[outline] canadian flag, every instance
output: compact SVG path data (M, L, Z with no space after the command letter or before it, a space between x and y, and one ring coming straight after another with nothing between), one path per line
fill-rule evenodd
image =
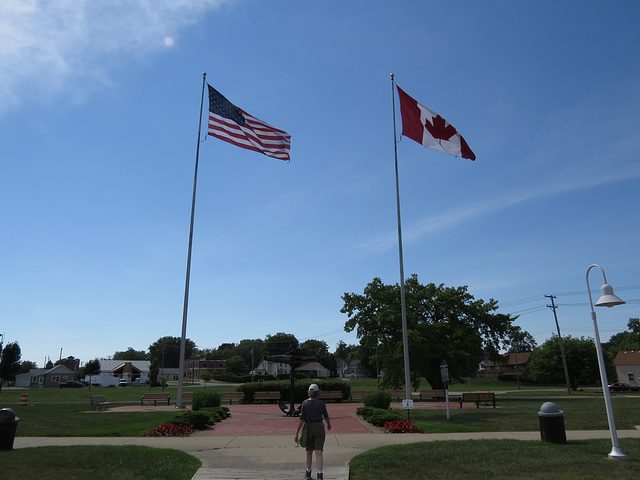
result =
M456 129L437 113L422 105L403 91L400 87L397 87L399 97L403 128L402 135L412 139L426 147L442 151L451 155L475 160L476 156L470 148L464 138L458 133Z

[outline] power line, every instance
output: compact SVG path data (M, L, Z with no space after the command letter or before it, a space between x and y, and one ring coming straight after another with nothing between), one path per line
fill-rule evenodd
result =
M526 303L544 298L544 296L542 295L539 295L535 296L529 297L522 299L505 302L500 303L500 307L515 305Z

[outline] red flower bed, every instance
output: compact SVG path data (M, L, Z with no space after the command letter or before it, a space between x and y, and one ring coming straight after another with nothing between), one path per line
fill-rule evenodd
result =
M185 436L190 434L193 429L193 425L188 423L180 424L166 423L155 428L150 431L143 434L143 437L164 437Z
M394 421L389 421L384 424L384 428L387 432L392 433L425 433L422 429L405 420L396 420Z

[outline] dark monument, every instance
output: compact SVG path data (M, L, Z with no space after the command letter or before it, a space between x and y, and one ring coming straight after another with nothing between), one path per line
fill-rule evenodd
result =
M300 416L300 407L296 410L294 405L295 393L294 389L295 385L295 369L304 363L317 361L317 357L303 356L299 355L297 346L291 345L286 354L280 355L265 355L264 359L268 361L278 362L288 364L291 366L290 379L290 407L287 409L286 405L280 401L279 406L286 416Z

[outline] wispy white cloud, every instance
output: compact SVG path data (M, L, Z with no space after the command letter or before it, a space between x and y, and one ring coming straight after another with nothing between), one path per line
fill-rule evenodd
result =
M109 65L115 63L119 55L143 55L171 47L175 44L178 32L185 27L199 20L204 13L235 0L55 0L3 0L0 5L0 112L17 107L24 95L45 94L55 95L89 79L107 81Z
M524 190L505 192L500 195L459 206L425 218L421 220L408 223L403 228L403 243L411 243L424 237L453 228L469 220L510 208L522 203L528 202L547 197L569 193L575 191L584 191L598 186L636 178L640 178L640 166L635 160L613 166L609 163L585 165L583 169L572 174L557 179L553 184L546 179L543 183L530 185ZM383 251L397 247L397 232L389 231L360 244L358 248L371 251Z

